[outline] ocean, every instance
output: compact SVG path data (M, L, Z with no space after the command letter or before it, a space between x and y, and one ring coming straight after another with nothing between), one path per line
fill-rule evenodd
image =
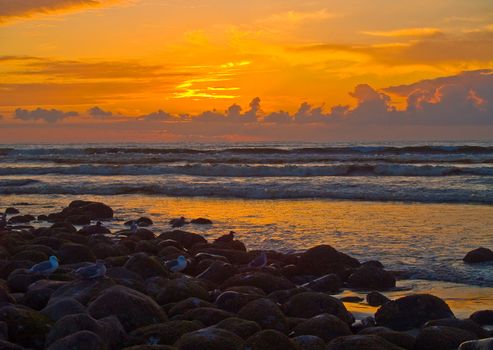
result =
M45 214L59 210L75 198L104 201L115 209L115 220L104 224L115 230L121 228L124 221L144 215L155 220L154 231L159 232L169 229L168 220L182 215L188 218L207 217L214 221L212 227L188 226L184 228L212 238L233 230L251 248L297 251L319 244L329 244L362 260L379 259L390 269L399 271L410 279L488 288L493 287L493 271L491 264L465 265L461 259L469 250L482 246L493 248L493 142L422 143L332 144L287 143L229 144L155 144L3 145L0 149L0 205L4 207L14 205L24 213Z

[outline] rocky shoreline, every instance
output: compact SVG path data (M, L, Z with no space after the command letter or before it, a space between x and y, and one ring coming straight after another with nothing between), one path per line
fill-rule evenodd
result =
M36 220L51 222L51 227L36 228L29 225L36 217L8 207L0 229L0 349L111 349L250 350L387 349L392 350L493 349L493 333L482 327L493 324L493 310L479 310L466 319L457 319L443 299L427 294L414 294L390 301L382 292L396 288L396 276L378 261L362 262L328 245L320 245L299 253L288 254L274 251L250 251L230 233L210 243L200 235L178 228L185 219L176 219L177 228L163 233L153 232L151 218L130 218L129 227L113 233L104 227L104 220L112 220L114 210L101 202L74 201L60 212L39 216ZM344 302L366 303L379 307L374 316L358 320L347 310ZM365 301L354 298L339 299L333 296L346 288L367 292ZM480 262L492 256L482 248L465 258L465 262ZM49 261L50 256L57 258L56 265L44 265L36 269L33 265ZM196 218L194 224L212 224L209 219ZM75 273L82 268L95 269L96 273ZM175 269L178 257L184 257L184 264ZM86 225L78 231L74 225ZM104 271L95 267L104 265Z

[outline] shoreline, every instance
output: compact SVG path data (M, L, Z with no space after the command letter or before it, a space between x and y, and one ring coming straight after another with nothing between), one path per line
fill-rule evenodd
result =
M85 337L104 342L111 350L151 343L174 346L168 349L196 349L199 344L207 344L208 348L241 349L263 349L272 337L284 345L284 349L313 349L303 342L322 343L329 349L337 349L339 343L353 344L355 333L363 343L350 349L367 349L371 346L392 346L396 349L427 350L426 344L437 339L447 339L448 327L463 335L454 342L456 347L464 341L493 336L485 327L489 324L489 312L473 313L485 308L480 299L489 293L478 293L481 287L475 287L469 303L464 299L464 285L416 280L399 280L377 260L359 260L326 244L320 244L302 252L284 253L274 250L250 250L233 234L212 238L188 231L185 218L172 221L174 228L162 233L153 231L152 218L142 218L137 221L141 226L129 222L118 230L108 230L104 225L114 218L114 210L108 205L98 202L75 201L61 211L49 213L37 220L48 220L50 225L36 228L28 225L36 218L23 211L25 222L13 215L8 218L25 226L7 227L0 234L3 259L0 263L4 304L0 309L0 321L7 322L9 342L36 349L57 343L80 342ZM73 335L63 335L64 324L74 317L86 317L97 324L112 316L112 327L119 328L119 337L104 340L98 332L81 329ZM46 260L50 254L57 257L55 273L29 272L33 264ZM39 328L35 335L15 333L11 329L28 325ZM163 341L163 330L172 325L184 330ZM196 218L196 226L213 224L206 218ZM335 333L325 330L329 326L340 330ZM51 336L54 329L60 332L58 338ZM43 322L34 324L33 318L41 318ZM184 264L178 263L180 255L184 257Z

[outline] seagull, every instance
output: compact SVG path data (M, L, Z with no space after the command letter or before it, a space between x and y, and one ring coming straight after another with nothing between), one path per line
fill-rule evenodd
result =
M98 261L94 264L92 264L88 266L79 268L73 272L75 273L75 274L83 279L94 279L102 277L106 276L105 275L107 270L105 265L103 261Z
M265 252L261 252L261 254L251 261L250 262L248 265L249 269L250 268L260 269L266 266L268 260L267 256Z
M233 241L234 239L235 232L234 231L230 231L229 234L225 235L222 236L216 239L215 238L215 242L221 242L228 243Z
M31 267L28 271L30 273L37 273L49 275L57 270L59 266L59 264L58 260L56 256L51 256L50 255L49 260L38 263Z
M137 232L138 228L138 225L136 221L133 221L131 225L130 231L132 232L130 233L134 233L133 234Z
M171 227L176 228L184 226L186 224L186 220L185 217L182 216L182 217L170 220L170 222L169 223L173 226Z
M166 267L173 272L180 272L186 269L188 265L188 262L186 258L182 255L181 255L176 259L165 261L165 263Z

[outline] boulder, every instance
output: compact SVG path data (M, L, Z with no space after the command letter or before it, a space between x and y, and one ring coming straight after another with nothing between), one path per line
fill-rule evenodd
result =
M191 297L174 304L174 306L169 309L168 314L171 317L177 315L181 315L186 313L187 311L198 308L210 308L215 306L212 303L205 301L195 297Z
M241 338L246 339L261 330L260 326L256 322L243 319L236 317L231 317L226 319L225 319L215 325L215 327L227 330L241 337Z
M383 269L366 265L368 266L363 266L355 270L349 277L348 282L348 286L352 288L370 290L387 290L395 287L396 283L396 280L393 274Z
M377 307L382 305L391 300L386 297L386 296L378 292L374 291L372 291L366 295L366 299L367 303L371 306Z
M493 261L493 251L490 249L482 247L473 250L467 253L463 259L464 262L469 263L477 263Z
M192 309L186 312L182 317L185 320L198 321L206 326L211 326L216 324L223 320L235 316L232 313L219 309L211 307L202 307L198 308Z
M286 318L277 304L268 299L257 299L250 302L238 311L238 317L247 320L253 321L259 324L262 329L273 329L285 333L289 330Z
M239 350L301 350L296 343L295 343L283 333L271 329L258 332L247 339L242 346L237 349Z
M93 301L88 306L88 311L90 315L97 319L111 315L116 315L127 332L147 325L164 322L167 318L165 313L155 301L146 295L132 289L122 286L114 286L103 291L100 296Z
M326 346L324 341L320 338L316 336L310 335L300 335L302 336L297 336L292 338L292 341L302 350L325 350Z
M56 341L47 348L47 350L84 350L88 349L95 350L105 350L106 347L100 337L96 334L92 332L88 331L79 331Z
M240 293L235 291L228 290L220 294L216 299L214 303L219 308L231 312L237 312L248 303L261 297L261 296L253 294Z
M223 282L234 275L238 270L231 264L220 261L215 261L204 271L195 277L199 279L203 279L219 284L223 283Z
M62 216L67 217L71 215L84 215L88 216L91 220L106 219L111 219L113 216L113 210L107 205L103 203L99 202L87 201L77 200L70 203L68 207L61 211Z
M298 264L301 270L308 274L320 276L327 274L331 272L329 268L331 264L340 262L341 257L336 249L329 245L320 245L309 249L302 254L299 259Z
M84 313L78 314L68 315L58 320L53 326L50 330L46 337L46 345L47 347L58 340L70 335L78 332L83 330L92 332L99 335L103 334L103 329L101 325L94 318Z
M309 282L302 285L302 287L310 289L317 292L337 293L342 286L342 282L339 277L335 274L328 274L313 280Z
M81 303L76 300L72 298L66 297L68 298L59 298L48 304L45 308L41 310L41 313L47 316L52 320L56 321L68 315L84 313L85 312L85 308Z
M243 339L233 333L223 329L214 327L209 327L194 331L185 334L173 345L180 350L237 350L243 342Z
M64 243L58 251L58 257L62 264L74 264L84 262L95 262L96 258L92 251L86 246L81 244L69 243Z
M470 332L461 329L443 326L432 326L428 327L422 328L416 338L415 350L454 350L458 348L460 344L466 341L478 339L476 335Z
M201 244L207 244L207 240L201 236L197 234L185 231L179 230L175 230L171 231L165 232L158 236L158 239L163 240L173 240L180 243L183 246L188 249L192 248L194 245Z
M210 219L200 217L200 218L193 219L189 222L192 224L201 225L212 225L213 223Z
M326 350L402 350L403 348L397 346L387 341L383 338L376 335L354 335L350 336L346 336L337 338L331 341L327 346Z
M199 330L204 326L198 321L176 320L163 323L155 324L139 328L130 333L133 343L138 343L142 344L149 343L152 338L157 344L164 345L170 345L175 343L182 335Z
M294 328L294 336L307 335L313 335L322 338L326 343L333 339L340 336L346 336L352 334L351 330L348 324L342 321L338 317L328 314L322 314L302 322Z
M33 215L29 215L29 214L27 215L19 215L11 217L8 221L9 224L26 224L36 219Z
M155 276L168 277L169 273L165 267L157 258L149 256L144 253L139 253L134 255L125 263L124 268L137 274L145 279L151 277Z
M375 315L375 320L378 325L388 327L395 330L405 330L419 327L427 321L453 317L454 315L447 304L441 299L435 296L427 294L416 294L403 297L396 300L388 302L379 308Z
M295 288L295 285L290 281L284 277L278 276L263 272L248 272L244 273L235 275L228 279L221 285L221 289L225 289L229 287L236 286L253 286L257 287L261 289L266 293L270 293L279 290L283 290Z
M434 320L426 322L423 327L438 326L443 326L448 327L457 328L468 331L475 334L479 338L487 338L489 335L488 331L487 331L474 321L470 319L443 318L443 319Z
M469 318L480 325L493 325L493 310L479 310L481 311L477 311L472 314L471 314Z
M56 300L67 298L73 298L79 302L84 305L98 296L102 291L115 285L114 281L108 278L102 278L104 279L82 280L77 280L69 283L57 289L52 295L49 302L49 305Z
M5 214L9 215L13 215L21 213L20 212L20 211L14 207L9 207L5 209Z
M47 304L51 296L54 292L54 290L49 288L40 288L36 289L33 289L26 292L23 296L19 302L24 305L30 308L38 311L44 308Z
M347 324L351 324L354 322L354 318L351 313L349 313L341 301L324 293L309 292L305 292L293 296L284 306L287 315L295 317L308 318L325 313L333 315L337 317Z
M414 336L404 332L397 332L385 327L369 327L360 331L357 335L376 335L382 338L395 345L407 350L414 350L416 341Z
M488 339L477 340L467 341L463 343L460 345L458 350L492 350L493 348L493 338L486 338Z
M179 279L169 280L165 280L159 292L156 296L156 300L157 300L159 304L163 305L175 302L178 302L190 297L195 297L204 300L208 300L209 295L206 289L198 282L188 278L181 278Z

